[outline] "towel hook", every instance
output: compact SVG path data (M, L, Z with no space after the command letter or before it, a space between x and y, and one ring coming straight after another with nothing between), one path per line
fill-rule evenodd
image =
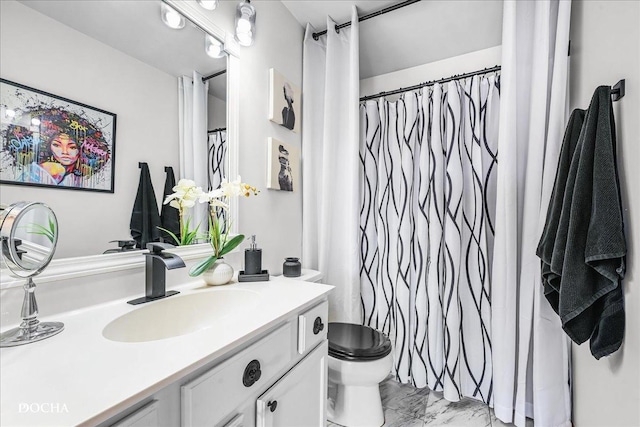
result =
M624 97L625 93L625 79L623 79L619 81L611 88L611 95L613 96L612 101L617 101Z

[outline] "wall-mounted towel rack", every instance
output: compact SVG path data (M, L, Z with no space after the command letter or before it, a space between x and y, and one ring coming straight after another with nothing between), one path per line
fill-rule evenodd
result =
M611 89L612 101L617 101L624 97L625 93L625 79L622 79L614 85Z

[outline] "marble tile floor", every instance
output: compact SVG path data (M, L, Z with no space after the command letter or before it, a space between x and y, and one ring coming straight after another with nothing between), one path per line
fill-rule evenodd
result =
M513 424L506 424L496 418L490 408L481 402L473 399L464 399L458 402L449 402L443 398L442 393L429 391L428 389L417 389L410 385L401 384L390 377L380 384L380 389L385 418L384 427L435 427L439 426L460 427L513 427ZM327 427L341 427L336 424L328 422ZM533 421L527 420L527 427L533 427Z

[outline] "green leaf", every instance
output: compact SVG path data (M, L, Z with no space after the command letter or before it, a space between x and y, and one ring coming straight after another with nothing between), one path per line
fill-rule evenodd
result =
M212 255L192 267L189 272L189 276L194 277L201 275L205 271L212 265L213 265L218 258L214 255Z
M162 227L157 226L157 228L165 232L171 236L174 240L176 244L176 245L180 245L181 243L177 236L172 232L169 230Z
M221 257L228 253L237 247L245 238L245 236L241 234L235 236L225 244L220 253Z
M33 234L45 236L52 244L55 239L55 224L52 228L50 223L50 229L42 225L34 223L25 225L28 233Z

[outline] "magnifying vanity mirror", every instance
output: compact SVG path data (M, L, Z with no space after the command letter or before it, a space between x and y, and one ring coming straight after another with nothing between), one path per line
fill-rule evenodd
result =
M209 89L205 101L207 113L201 131L208 144L223 139L226 144L226 160L214 167L224 170L225 178L237 177L238 103L238 66L237 47L228 35L217 27L211 17L213 13L230 14L235 6L222 4L214 11L199 10L197 3L168 0L131 0L123 2L108 0L77 1L73 0L5 0L0 3L0 78L117 114L113 162L115 191L111 194L27 185L2 184L0 203L9 204L26 198L42 201L56 211L60 225L60 239L54 263L61 259L101 255L106 251L118 251L116 242L131 239L130 221L140 175L139 162L148 163L157 202L161 208L167 167L172 167L176 181L184 176L180 149L184 125L181 110L191 108L179 94L178 83L203 77ZM173 29L166 26L161 17L162 5L169 5L188 18L183 28ZM0 169L14 161L3 149L0 155ZM214 58L216 48L219 43L219 58ZM205 188L209 182L197 183ZM231 210L237 216L237 206Z
M19 326L0 334L0 347L7 347L20 345L38 341L52 336L62 331L65 326L60 322L41 322L37 320L38 308L35 296L35 285L32 278L45 269L53 257L58 239L58 223L54 213L46 204L35 202L17 202L4 209L0 215L0 234L2 249L2 257L12 275L27 279L24 289L24 298L22 308L22 321Z

